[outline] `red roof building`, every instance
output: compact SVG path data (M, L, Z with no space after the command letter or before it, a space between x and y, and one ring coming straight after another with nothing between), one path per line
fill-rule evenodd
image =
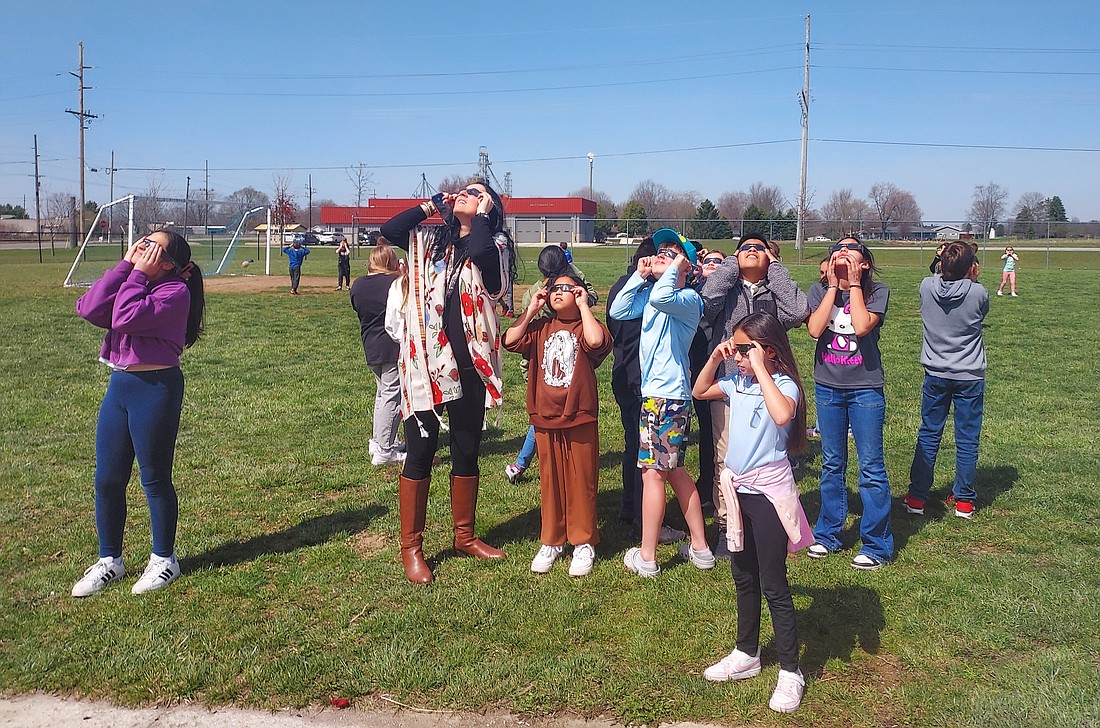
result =
M561 242L575 243L593 241L596 203L585 198L506 198L504 204L507 225L517 243L543 245ZM377 231L381 225L395 215L424 201L416 198L370 198L363 207L343 206L321 207L320 222L325 229L348 234L357 226L360 230ZM426 224L442 224L440 218L435 214Z

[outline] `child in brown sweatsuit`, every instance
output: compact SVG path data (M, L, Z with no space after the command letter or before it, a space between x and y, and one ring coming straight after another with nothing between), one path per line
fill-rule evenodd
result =
M599 538L597 529L596 502L599 469L598 400L595 370L612 350L613 341L606 327L592 315L583 281L567 272L550 278L548 287L537 290L524 314L504 333L503 347L529 358L531 374L528 378L527 408L534 431L540 466L542 524L540 549L531 563L532 572L548 573L567 540L575 546L569 572L571 576L585 576L591 571ZM541 309L548 300L557 317L540 316Z

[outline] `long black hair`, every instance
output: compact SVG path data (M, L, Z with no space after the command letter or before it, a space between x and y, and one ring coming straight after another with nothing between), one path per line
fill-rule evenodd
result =
M190 296L190 305L185 335L185 347L190 347L201 337L204 327L204 316L205 306L203 276L199 267L192 264L192 251L185 238L177 232L169 230L160 230L169 237L165 251L175 265L174 273L184 280Z
M466 184L481 184L493 200L493 207L487 214L493 238L504 237L508 251L508 274L510 282L515 282L518 270L518 257L514 240L505 225L505 210L501 197L484 178L473 178ZM461 222L453 215L453 211L442 204L442 194L436 194L432 199L444 224L434 236L430 249L432 261L442 260L447 247L453 245L460 236Z
M777 371L788 376L796 383L799 393L793 428L789 433L787 445L788 451L797 455L806 449L806 397L795 358L792 351L786 329L776 317L767 312L757 312L747 316L736 326L735 331L740 330L751 339L766 348L771 347L776 355L774 360Z

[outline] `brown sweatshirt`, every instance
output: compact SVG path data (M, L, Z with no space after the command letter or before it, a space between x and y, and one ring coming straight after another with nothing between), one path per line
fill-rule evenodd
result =
M613 344L612 337L603 324L598 322L604 334L603 344L595 349L590 348L584 339L582 321L578 318L566 320L544 316L531 322L522 337L506 349L520 354L529 359L531 373L528 379L527 406L531 424L540 429L564 429L597 421L598 399L595 370L611 351Z

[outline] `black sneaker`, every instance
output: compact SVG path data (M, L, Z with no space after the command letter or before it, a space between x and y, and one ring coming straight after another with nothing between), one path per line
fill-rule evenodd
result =
M713 553L715 559L724 560L730 560L732 557L732 553L728 548L726 528L720 527L717 533L717 541Z

